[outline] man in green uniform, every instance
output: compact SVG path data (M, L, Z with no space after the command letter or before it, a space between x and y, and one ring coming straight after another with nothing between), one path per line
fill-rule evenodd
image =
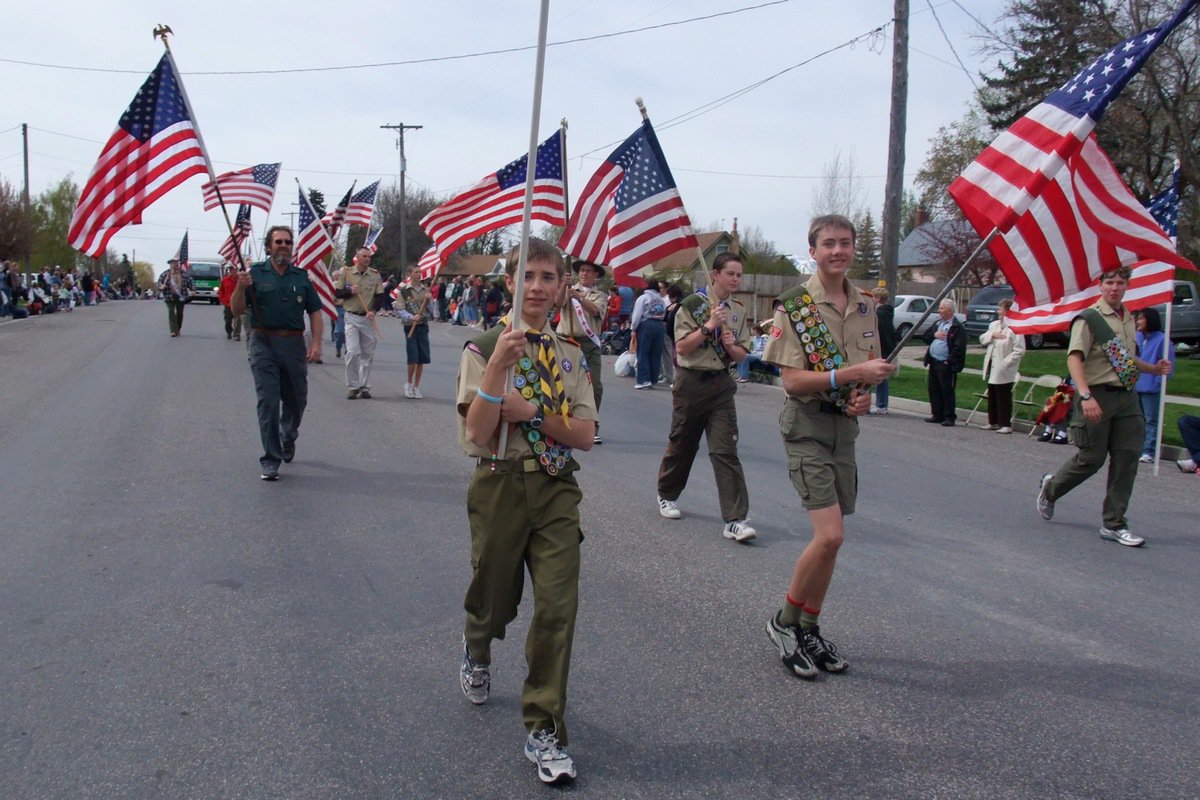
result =
M600 344L601 320L607 308L607 294L595 286L596 279L604 277L604 267L581 259L573 261L573 269L578 275L578 283L572 287L566 281L559 302L561 312L557 332L573 339L581 348L590 373L595 397L595 406L598 414L603 394ZM602 444L602 439L597 428L593 444Z
M1068 370L1076 386L1068 435L1078 451L1054 473L1043 474L1037 499L1038 512L1046 521L1053 518L1055 502L1098 471L1110 459L1100 537L1134 548L1143 544L1145 539L1128 531L1126 513L1135 481L1144 435L1144 420L1134 388L1139 371L1168 375L1172 364L1164 359L1152 365L1136 357L1136 316L1122 305L1131 270L1123 267L1101 275L1100 300L1073 320L1068 348Z
M741 283L743 268L739 257L731 253L721 253L714 261L708 294L694 293L681 302L675 317L675 346L679 367L673 387L673 411L668 443L657 477L659 514L668 519L680 519L682 514L675 502L686 486L702 434L706 437L717 486L724 537L742 543L755 538L756 531L745 521L749 510L748 492L737 450L738 429L734 396L738 388L729 368L747 356L750 346L750 319L743 305L732 297Z
M346 382L348 399L362 398L367 400L371 397L369 380L377 339L373 325L375 315L373 310L374 298L383 291L383 281L378 270L370 266L372 255L370 250L364 247L358 250L350 266L342 270L339 277L334 282L334 295L341 300L345 312Z
M305 271L291 263L293 233L287 226L274 226L267 231L264 242L269 261L252 264L249 270L239 273L237 287L230 300L234 315L250 308L249 360L257 395L257 416L264 453L260 460L262 480L278 480L280 463L292 461L299 428L307 402L307 362L320 359L323 327L321 318L322 304ZM306 355L304 341L304 313L309 313L311 324L311 345Z
M813 536L797 561L783 607L767 622L766 630L786 667L800 678L815 678L819 670L843 672L849 664L821 634L818 619L844 537L844 517L854 513L857 493L857 471L854 448L859 429L857 418L870 412L870 385L877 385L896 371L880 354L874 301L845 279L854 259L855 229L850 220L837 214L814 218L809 230L810 255L817 263L817 272L807 283L782 295L777 302L772 332L762 360L779 366L787 398L779 419L790 477L809 515Z
M564 716L568 672L578 600L581 533L579 507L582 495L573 474L578 467L570 451L592 447L596 417L591 387L579 347L551 332L546 322L558 296L565 268L559 251L540 239L529 239L520 322L513 326L508 318L466 344L461 358L457 386L460 444L477 462L468 493L473 575L465 598L466 619L460 685L472 704L486 703L490 689L491 642L504 637L506 626L516 617L526 567L533 585L534 607L525 649L528 670L520 698L527 735L524 750L543 782L552 783L576 777L575 765L565 749L568 739ZM506 262L508 289L513 292L519 252L514 248ZM501 426L508 426L504 452L498 452ZM504 391L511 376L512 391Z

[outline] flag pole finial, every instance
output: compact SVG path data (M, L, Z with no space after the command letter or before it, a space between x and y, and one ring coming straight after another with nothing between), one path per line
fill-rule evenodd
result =
M166 50L170 50L169 42L167 37L174 34L169 25L159 24L153 30L153 38L161 39Z
M641 96L637 96L634 100L642 116L643 120L648 120L648 112L646 107Z

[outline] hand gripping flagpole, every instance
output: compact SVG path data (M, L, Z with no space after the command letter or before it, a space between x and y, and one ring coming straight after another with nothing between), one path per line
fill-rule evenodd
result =
M530 135L526 166L526 180L520 244L518 254L518 263L513 285L513 302L511 314L511 325L513 329L520 329L524 282L530 230L534 189L541 103L549 9L549 0L541 0L538 40L536 55L535 76ZM502 423L498 443L498 454L502 458L506 451L509 425ZM506 376L502 394L508 394L511 387L512 375L510 369Z

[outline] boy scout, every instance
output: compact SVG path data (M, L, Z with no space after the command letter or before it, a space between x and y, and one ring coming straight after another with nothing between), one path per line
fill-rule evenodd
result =
M431 360L428 322L431 310L429 306L430 292L422 281L420 268L415 266L409 269L409 285L400 287L399 292L406 311L412 316L405 324L406 338L407 380L405 387L405 396L410 399L421 399L420 384L424 365L429 364Z
M837 553L844 536L844 517L854 513L857 490L857 472L854 447L859 428L857 417L869 413L870 394L865 384L875 385L888 378L896 368L880 357L874 301L854 287L844 276L854 260L855 230L850 220L837 214L814 218L809 230L810 256L817 261L818 271L807 283L782 295L777 302L771 337L762 360L780 366L787 399L779 419L790 476L809 515L813 537L797 561L783 608L767 622L766 630L786 667L799 677L815 678L819 670L843 672L849 664L820 633L818 618L835 566Z
M377 339L373 327L374 313L373 308L374 298L383 291L383 280L378 270L370 266L372 255L368 248L359 248L350 266L342 270L334 282L334 296L341 299L345 314L346 382L348 399L371 399L369 380Z
M1152 365L1136 357L1136 329L1134 315L1122 305L1131 271L1123 267L1101 275L1100 300L1073 320L1068 348L1068 369L1076 388L1069 430L1070 440L1079 451L1055 472L1042 475L1037 500L1038 511L1046 521L1053 518L1055 502L1102 468L1107 456L1110 462L1100 537L1131 547L1141 546L1146 539L1129 532L1125 515L1133 489L1144 436L1144 420L1134 388L1139 370L1167 376L1172 366L1166 358Z
M467 343L461 358L457 384L460 444L477 463L467 494L473 575L465 597L466 623L459 685L472 704L486 703L490 689L491 641L504 638L506 626L515 618L523 587L524 564L533 583L534 609L526 644L527 673L522 692L522 709L527 735L523 752L537 767L538 777L547 784L576 777L576 769L565 749L568 739L564 715L569 664L577 606L581 533L579 507L582 496L573 474L578 467L571 455L572 449L588 450L592 447L596 415L588 374L579 347L555 335L546 323L563 281L564 265L560 253L548 243L532 238L529 243L521 311L523 326L513 326L509 318ZM514 290L518 250L509 253L506 270L509 291ZM505 451L498 454L500 425L509 426ZM512 391L504 392L508 377L512 375Z
M673 387L673 412L667 448L660 466L657 480L659 513L667 519L679 519L682 515L675 502L686 486L702 434L706 436L717 487L725 537L743 543L756 537L756 531L745 520L748 514L748 492L737 450L738 431L734 396L738 388L728 368L745 358L750 348L749 320L742 304L732 298L742 279L742 265L737 255L722 252L714 261L709 295L696 293L682 300L675 317L675 346L679 367Z
M601 405L603 392L602 379L602 363L600 345L601 319L607 307L607 294L595 286L595 281L605 275L603 266L584 260L574 260L572 269L578 274L579 283L572 287L564 282L563 294L560 298L561 316L557 332L567 336L577 342L581 348L591 376L597 414ZM598 425L593 444L603 444Z
M321 356L322 322L322 304L305 271L291 263L293 233L287 226L274 226L267 230L264 243L269 260L251 265L249 270L239 273L237 287L231 298L231 308L234 315L250 309L250 329L248 336L249 361L257 395L257 416L264 453L260 460L262 480L278 480L280 462L292 462L299 428L307 402L307 361L317 361ZM306 355L304 343L304 313L309 313L312 335L311 345ZM247 300L247 291L253 292L253 297Z

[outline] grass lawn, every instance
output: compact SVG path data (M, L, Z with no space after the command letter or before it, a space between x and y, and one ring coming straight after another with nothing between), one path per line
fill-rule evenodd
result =
M1067 373L1065 349L1051 348L1037 351L1027 351L1021 361L1020 372L1023 377L1032 378L1042 375L1057 375L1064 378ZM1175 371L1168 380L1168 394L1192 397L1200 397L1200 360L1177 354ZM968 352L966 360L967 368L982 369L983 352ZM972 376L967 376L967 382L971 380Z
M889 383L889 389L892 396L928 402L927 378L925 369L905 365ZM1165 422L1163 430L1163 444L1183 445L1177 424L1179 417L1184 413L1197 414L1197 408L1167 403L1165 411ZM958 382L957 399L959 407L969 409L973 407L977 400L975 393L985 393L986 389L980 376L963 374ZM1032 421L1038 416L1047 398L1053 393L1053 389L1036 387L1030 399L1033 407L1014 402L1014 417ZM1024 376L1026 363L1031 355L1056 359L1065 374L1065 353L1058 351L1028 353L1022 364ZM1028 381L1023 380L1014 393L1014 400L1023 399L1029 387ZM1187 365L1192 371L1192 379L1200 384L1200 362L1191 362ZM972 423L986 422L986 399ZM981 357L968 354L968 366L981 367ZM1042 371L1029 370L1029 375L1058 374L1052 367ZM1177 361L1177 374L1182 372L1184 358ZM1171 385L1171 394L1178 393L1178 387ZM977 363L971 364L973 356ZM1047 366L1052 366L1048 359Z

